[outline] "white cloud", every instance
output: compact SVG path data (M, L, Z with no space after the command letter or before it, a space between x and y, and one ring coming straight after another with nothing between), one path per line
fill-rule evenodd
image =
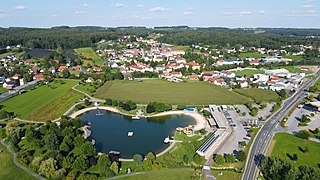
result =
M52 13L51 17L59 17L61 15L53 14Z
M83 11L75 11L75 14L80 15L87 14L87 12Z
M265 14L267 12L265 10L261 10L257 12L260 14Z
M90 6L88 5L90 4L85 4L87 3L80 5L85 8Z
M136 6L139 8L143 8L146 7L144 4L140 4Z
M122 8L124 5L121 3L117 3L113 6L116 8Z
M151 8L150 7L149 12L162 12L167 11L170 9L158 6L157 7Z
M314 8L316 6L307 4L300 7L304 8Z
M195 14L191 11L185 11L184 10L183 15L193 15Z
M15 6L14 9L17 10L24 10L28 8L26 6L18 5L20 6Z
M193 10L195 8L192 7L188 7L187 10Z
M238 15L243 16L250 15L252 13L249 11L242 11L238 13L240 14Z

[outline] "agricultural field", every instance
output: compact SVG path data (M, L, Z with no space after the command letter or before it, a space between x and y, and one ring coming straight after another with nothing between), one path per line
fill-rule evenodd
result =
M103 64L103 60L99 57L97 55L92 48L88 47L89 48L81 48L75 49L76 54L77 53L84 58L86 58L82 60L84 60L84 66L91 64L92 65L102 66Z
M262 70L249 69L245 69L245 70L238 71L234 71L234 72L236 75L237 76L251 76L255 74L262 74L266 71Z
M244 53L241 53L240 56L242 58L252 57L253 58L258 58L264 56L264 55L257 52L248 52Z
M255 101L266 102L273 101L277 100L277 99L279 96L275 91L262 89L255 88L252 88L248 89L235 89L234 91L242 95L252 99Z
M5 110L12 112L14 112L17 117L23 119L37 121L45 121L54 119L59 117L80 99L83 95L72 90L71 87L78 83L78 81L64 80L65 84L62 84L58 82L53 82L48 85L44 85L33 90L31 89L25 93L16 96L1 103L1 104L5 106Z
M319 143L303 139L287 133L277 133L273 139L274 143L271 155L274 156L280 156L278 157L289 159L288 155L289 156L292 156L295 152L298 156L298 160L294 163L293 164L297 166L305 165L313 167L318 168L318 164L320 163L320 148ZM309 150L310 151L307 153L303 153L300 149L299 151L299 147L304 149L306 146Z
M144 174L135 175L129 176L122 178L119 179L124 180L144 180L148 179L157 180L178 180L183 179L187 180L188 179L192 179L192 174L193 176L194 171L190 170L164 170L162 171L155 171L147 172Z
M232 92L224 88L213 85L207 82L191 81L184 82L178 83L172 83L165 80L153 79L149 79L142 82L132 81L121 81L119 80L106 82L101 88L99 88L95 94L95 97L103 99L111 98L117 100L123 100L121 101L132 100L138 103L147 104L153 101L168 103L173 104L195 105L218 104L242 104L247 103L252 101L250 99L234 92Z
M0 151L1 149L2 153L0 153L0 176L2 179L11 180L16 180L20 179L29 180L34 180L35 178L20 168L15 165L13 161L13 157L12 154L7 151L5 147L1 144L0 145Z

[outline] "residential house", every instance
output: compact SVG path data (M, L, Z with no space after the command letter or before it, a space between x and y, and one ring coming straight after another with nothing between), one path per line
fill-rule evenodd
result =
M190 62L185 64L186 68L189 68L191 65L192 69L193 70L200 70L200 65L197 63L193 61L194 62Z
M222 86L226 85L226 83L223 78L209 78L207 81L213 84L218 86Z
M199 76L197 74L193 74L188 78L191 80L199 80Z
M61 66L58 68L58 72L60 72L64 71L68 69L67 66Z
M89 78L85 81L88 83L90 83L94 82L94 79L91 77L87 77Z
M38 74L34 76L33 79L34 80L39 80L43 81L45 79L43 74Z

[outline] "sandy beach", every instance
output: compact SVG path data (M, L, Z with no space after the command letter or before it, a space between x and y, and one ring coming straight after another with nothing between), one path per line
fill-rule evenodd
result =
M170 115L185 115L193 117L195 119L196 123L194 126L194 130L199 130L204 128L205 127L206 119L201 115L200 114L186 111L167 111L169 112L164 112L153 115L147 116L142 116L146 118L151 117L156 117ZM80 110L70 115L70 118L74 118L86 112L97 109L97 108L105 110L112 112L117 113L128 116L135 116L131 114L126 114L121 112L117 109L112 107L102 106L98 106L96 107L91 107Z

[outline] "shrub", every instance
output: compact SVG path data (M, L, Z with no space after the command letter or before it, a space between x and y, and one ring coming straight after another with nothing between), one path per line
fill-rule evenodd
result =
M126 103L124 103L122 107L123 109L127 111L131 111L131 109L130 105L129 105Z
M118 106L118 104L119 104L117 100L112 100L112 105L114 106Z
M178 105L177 108L179 110L183 110L187 107L184 105Z
M81 104L79 104L74 107L79 110L86 108Z
M216 154L214 160L215 163L219 165L223 164L225 161L225 160L222 155L218 154Z
M143 160L143 156L139 154L135 154L133 157L134 162L139 163L141 163Z
M236 159L234 155L230 154L227 154L225 160L226 163L234 163Z
M155 109L153 105L152 104L148 104L146 108L146 112L149 113L151 113L155 112Z
M246 160L246 155L244 151L240 150L237 155L237 159L242 162Z
M133 110L137 108L137 107L136 103L131 100L130 100L125 103L129 105L131 110Z
M310 137L310 133L306 130L303 130L299 131L299 132L297 136L303 139L308 139Z
M110 106L113 104L112 101L112 99L108 98L110 99L106 99L106 104Z

